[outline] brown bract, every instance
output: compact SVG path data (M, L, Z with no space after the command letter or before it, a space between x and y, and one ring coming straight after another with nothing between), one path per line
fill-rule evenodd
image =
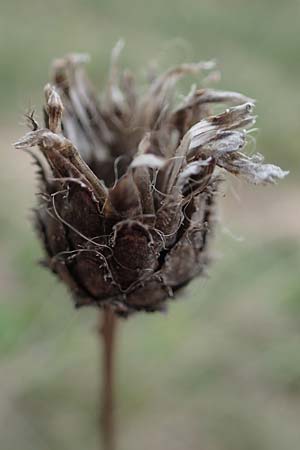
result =
M47 264L70 288L74 295L76 306L92 305L113 307L118 314L126 315L135 310L155 311L163 309L166 301L193 278L204 273L209 260L209 246L215 222L215 196L224 170L243 177L254 183L269 183L287 174L276 166L264 164L260 154L248 156L243 152L247 138L247 130L255 121L252 100L238 93L195 88L178 104L175 98L175 84L182 76L200 74L211 69L213 64L209 62L182 65L152 79L149 86L140 92L132 74L127 71L120 71L117 64L120 47L113 49L109 80L100 100L84 71L85 56L69 55L55 62L52 84L45 87L45 128L41 127L29 116L33 129L14 145L22 149L38 146L38 153L30 151L38 165L41 194L39 204L35 211L36 224L47 254ZM213 116L211 109L215 103L232 106L221 114Z

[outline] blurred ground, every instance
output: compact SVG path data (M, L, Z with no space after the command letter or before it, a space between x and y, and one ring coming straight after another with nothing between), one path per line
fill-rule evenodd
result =
M42 254L27 219L34 201L34 177L28 156L12 149L10 144L24 133L24 127L18 126L26 109L36 104L39 113L43 86L48 77L49 61L67 51L89 51L93 57L90 70L97 85L105 80L109 51L119 37L125 37L127 44L122 61L143 74L149 61L154 60L162 67L181 61L216 57L220 62L223 77L219 86L241 91L257 99L258 120L257 149L267 155L267 159L291 170L290 178L275 187L261 188L246 187L229 179L221 210L222 221L215 244L216 261L210 272L210 278L194 282L185 292L182 300L171 303L168 315L140 315L122 323L119 330L118 375L118 393L119 449L228 450L298 450L300 439L300 296L299 123L300 103L299 74L299 1L262 1L244 2L236 0L203 2L153 1L148 5L132 0L117 1L75 0L21 3L12 0L1 5L0 28L0 148L1 154L0 235L0 448L4 450L73 450L98 448L97 416L100 356L96 336L97 314L95 310L74 311L64 288L49 274L35 264Z

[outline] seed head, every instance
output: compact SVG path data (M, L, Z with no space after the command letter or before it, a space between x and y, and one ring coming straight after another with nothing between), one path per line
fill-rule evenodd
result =
M274 182L287 174L278 167L264 163L261 154L247 155L243 152L247 139L247 130L255 121L253 100L238 93L192 87L190 93L178 104L175 98L175 85L178 80L188 74L200 74L213 68L213 62L183 64L151 79L148 87L141 93L130 71L119 71L118 58L120 47L119 43L113 51L109 80L100 100L84 71L85 56L73 54L55 62L52 84L45 87L46 104L44 109L45 125L42 129L31 117L33 130L15 144L15 148L26 149L37 146L38 154L32 153L39 167L39 177L42 193L35 214L36 224L47 254L47 264L72 291L77 306L92 305L113 307L116 313L124 315L136 310L154 311L163 309L168 298L172 297L193 278L204 273L209 260L209 246L214 229L216 196L219 184L225 171L244 178L254 184ZM227 105L228 109L218 115L211 114L214 104Z

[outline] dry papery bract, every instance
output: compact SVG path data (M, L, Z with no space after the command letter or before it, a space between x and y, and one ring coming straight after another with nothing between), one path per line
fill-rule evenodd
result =
M261 154L247 155L244 151L249 130L256 120L253 114L254 101L242 94L192 86L188 95L177 101L176 82L186 75L201 76L214 68L212 61L180 65L152 78L144 89L138 86L131 72L119 69L118 58L121 47L119 43L113 50L108 82L100 98L85 73L86 55L71 54L54 62L52 83L45 87L44 128L40 127L32 116L27 116L33 129L15 144L16 148L25 149L32 154L37 165L40 185L39 203L35 211L35 222L47 254L47 266L71 288L76 306L91 305L110 306L121 316L139 310L150 311L163 310L168 299L195 277L205 273L209 259L209 246L214 229L217 190L225 172L229 172L255 184L272 183L288 174L276 166L264 163ZM214 104L226 105L223 113L213 116ZM37 145L38 151L30 150Z

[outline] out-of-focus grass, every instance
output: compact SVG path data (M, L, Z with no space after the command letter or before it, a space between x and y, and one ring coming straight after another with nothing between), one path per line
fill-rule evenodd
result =
M19 123L25 108L42 103L42 87L48 78L50 60L69 51L88 51L93 56L89 71L99 87L106 77L110 50L119 37L125 37L127 44L122 60L143 77L148 63L155 60L160 68L170 63L215 57L219 60L223 76L220 86L241 91L258 99L258 146L271 160L293 169L299 166L299 41L298 34L299 2L215 0L209 2L154 0L149 4L132 0L117 1L71 0L44 2L12 0L1 5L0 26L0 114L1 118L0 263L1 298L0 303L0 449L7 450L45 448L49 450L98 449L98 389L100 382L100 355L96 334L97 314L95 310L74 311L61 284L35 263L43 255L26 219L28 209L33 203L33 176L26 156L9 149L9 144L24 131L10 126ZM294 223L298 222L297 201L292 200L288 185L281 184L271 191L272 212L269 206L270 199L257 190L257 202L237 205L225 215L225 225L230 224L237 236L243 235L245 240L240 242L221 232L215 247L222 256L211 269L211 279L195 281L183 294L182 300L173 302L167 315L139 315L121 324L119 332L118 377L118 416L120 423L120 450L150 449L239 450L295 450L299 447L300 379L299 347L300 343L299 233Z

